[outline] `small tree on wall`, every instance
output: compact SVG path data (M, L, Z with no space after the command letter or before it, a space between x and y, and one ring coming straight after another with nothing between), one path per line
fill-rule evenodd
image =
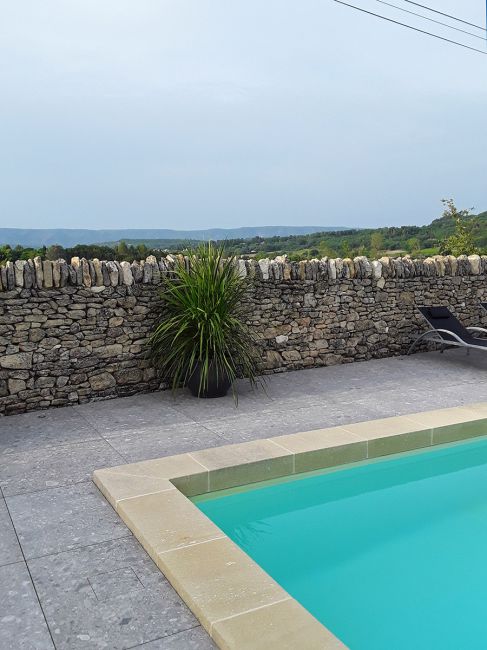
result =
M455 205L453 199L443 199L442 202L445 208L443 214L443 218L453 219L455 223L455 231L441 243L440 248L441 254L448 254L456 256L463 255L479 254L479 250L476 244L473 232L476 225L475 221L471 216L471 211L466 209L458 210Z

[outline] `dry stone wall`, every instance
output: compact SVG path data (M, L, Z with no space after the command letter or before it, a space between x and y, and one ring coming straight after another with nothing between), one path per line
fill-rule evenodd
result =
M160 304L158 290L162 274L170 274L176 263L188 263L187 259L169 256L159 260L151 256L147 260L130 263L72 258L71 262L33 260L8 263L0 269L0 415L152 390L165 387L146 358L146 344ZM423 260L381 258L372 262L363 257L352 259L330 259L290 262L286 259L238 261L240 273L252 279L247 297L248 321L259 338L263 372L269 373L397 355L406 352L413 336L425 327L414 305L441 304L450 306L466 325L487 323L479 302L487 300L487 256L437 257Z

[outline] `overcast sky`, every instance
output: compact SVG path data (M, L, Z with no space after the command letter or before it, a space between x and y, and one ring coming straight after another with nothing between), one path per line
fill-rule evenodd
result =
M0 227L137 227L186 228L284 224L368 226L427 222L441 214L440 198L454 196L460 206L487 210L487 57L455 47L357 12L327 0L0 0ZM485 0L422 0L426 4L483 25L485 21ZM354 4L445 34L441 27L424 23L373 0L348 0ZM450 36L486 50L483 41L450 31ZM411 10L422 11L401 0L390 0Z

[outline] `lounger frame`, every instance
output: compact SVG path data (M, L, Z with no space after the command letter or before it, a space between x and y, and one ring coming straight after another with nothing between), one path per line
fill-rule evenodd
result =
M459 335L454 332L447 329L439 328L432 328L427 331L420 334L413 342L410 346L407 352L408 356L421 340L426 340L434 343L438 343L442 345L441 353L447 347L458 347L465 348L468 354L470 349L475 349L487 351L487 347L468 343L462 339ZM479 333L487 335L487 329L480 327L469 326L465 328L467 331ZM419 310L421 315L431 328L431 324L422 312ZM454 340L450 340L443 337L442 334L446 334L454 338ZM484 309L486 308L483 304Z

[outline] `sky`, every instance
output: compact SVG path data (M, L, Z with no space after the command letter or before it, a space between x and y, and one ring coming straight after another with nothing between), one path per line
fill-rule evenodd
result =
M441 198L454 197L459 206L487 210L487 57L360 13L330 0L19 0L0 0L0 227L139 228L190 228L265 225L375 226L427 223L441 214ZM347 0L362 7L486 50L486 42L418 19L373 0ZM485 25L485 0L423 0L424 4ZM409 10L423 11L401 0L389 0Z

